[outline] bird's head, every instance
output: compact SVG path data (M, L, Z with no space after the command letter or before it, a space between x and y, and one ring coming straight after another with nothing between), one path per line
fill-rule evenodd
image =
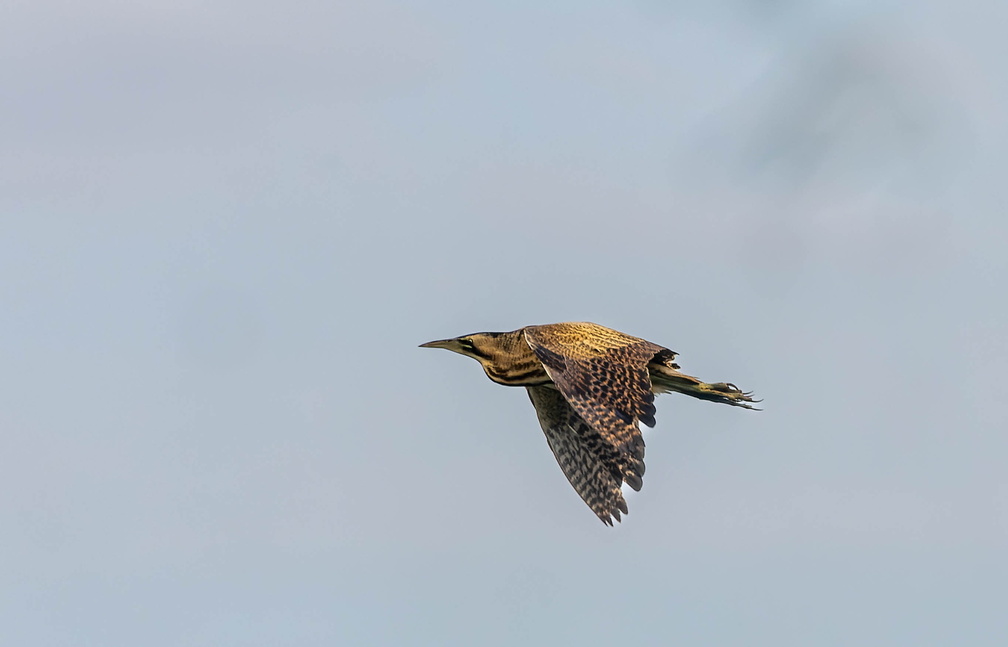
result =
M485 333L475 333L449 339L428 342L420 345L421 348L440 348L452 351L475 359L484 365L493 362L495 357L499 356L504 351L500 342L500 333Z

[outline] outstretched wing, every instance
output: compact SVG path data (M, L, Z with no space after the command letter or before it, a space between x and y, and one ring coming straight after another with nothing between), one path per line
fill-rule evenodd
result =
M550 447L563 472L579 495L604 523L613 526L613 517L619 522L621 513L627 513L627 506L621 490L623 476L618 453L589 425L573 410L565 398L555 389L550 386L536 386L527 389ZM636 489L641 488L638 480Z
M573 411L598 434L604 445L616 456L619 478L639 491L644 470L644 443L637 422L654 427L654 399L647 364L664 347L593 324L583 323L531 326L524 329L526 340Z

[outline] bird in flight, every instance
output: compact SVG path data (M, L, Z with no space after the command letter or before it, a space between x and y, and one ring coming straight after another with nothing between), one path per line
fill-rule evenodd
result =
M707 383L680 372L675 360L677 353L656 344L593 323L581 322L529 326L510 332L484 332L425 343L421 347L446 349L478 360L490 380L502 385L526 387L549 445L567 479L587 505L609 527L628 511L621 489L624 482L638 492L642 486L645 447L638 423L655 426L654 394L675 392L714 402L753 409L752 392L744 392L731 383Z

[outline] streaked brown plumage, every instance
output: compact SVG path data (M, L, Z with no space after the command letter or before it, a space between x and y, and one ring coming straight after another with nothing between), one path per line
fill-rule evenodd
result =
M563 472L586 504L609 526L628 511L620 486L625 482L639 492L644 472L644 442L637 423L655 426L654 394L676 392L706 400L752 409L753 398L730 383L709 384L680 372L674 360L677 353L661 346L593 323L557 323L523 328L504 333L477 333L450 339L429 342L420 346L447 349L479 360L489 378L502 385L526 387L549 444Z

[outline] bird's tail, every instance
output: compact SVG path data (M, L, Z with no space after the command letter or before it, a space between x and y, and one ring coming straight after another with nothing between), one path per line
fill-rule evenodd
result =
M744 392L732 383L706 383L694 377L682 373L677 370L678 366L673 368L665 363L653 362L648 366L654 392L659 393L678 392L695 398L756 410L760 410L750 404L760 402L752 397L752 392Z

